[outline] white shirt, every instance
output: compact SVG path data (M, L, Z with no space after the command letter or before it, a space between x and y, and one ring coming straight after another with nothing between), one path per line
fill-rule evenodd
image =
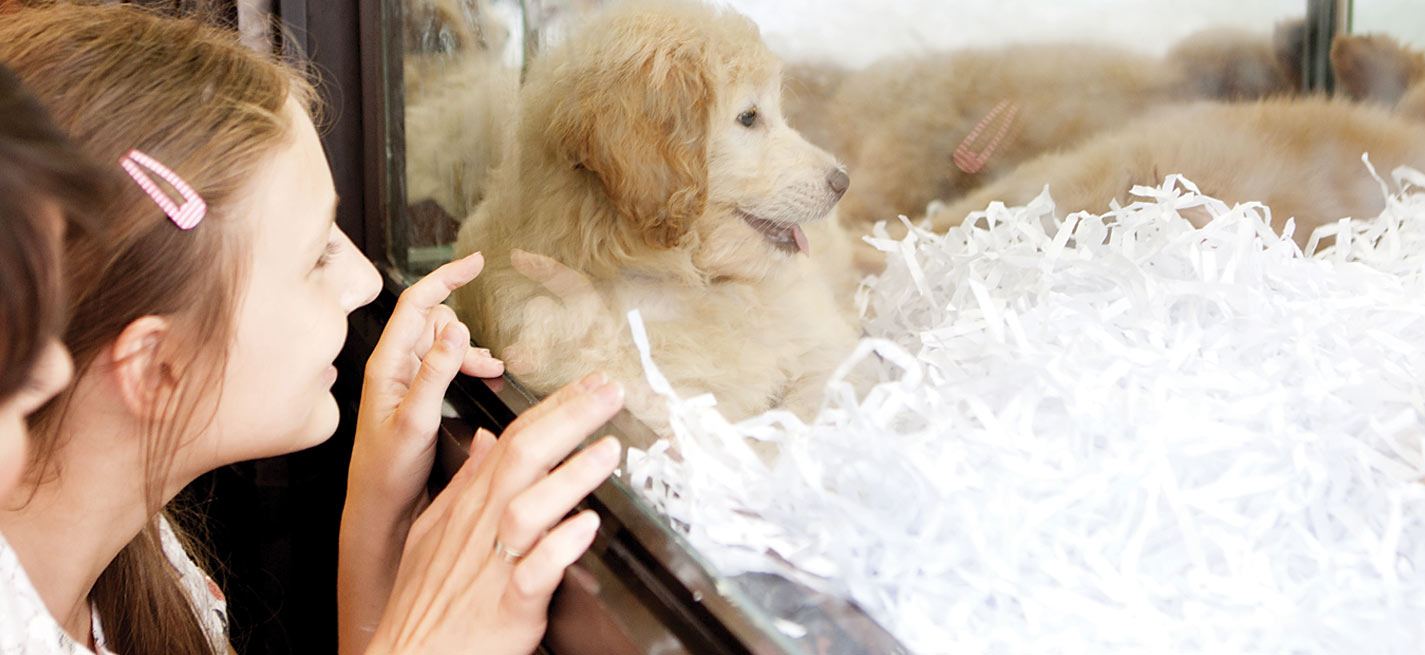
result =
M0 534L0 655L97 655L78 643L66 633L48 611L38 593L23 570L15 552ZM167 521L160 518L161 543L165 554L179 576L181 584L202 624L202 628L217 652L229 652L226 621L226 601L214 583L192 560L180 544ZM115 655L106 648L97 612L92 612L94 639L98 655Z

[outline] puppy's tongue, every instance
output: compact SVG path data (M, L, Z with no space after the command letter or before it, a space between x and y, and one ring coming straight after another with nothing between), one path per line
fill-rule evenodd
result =
M803 254L810 255L809 242L802 228L798 225L794 224L791 229L792 235L799 251Z

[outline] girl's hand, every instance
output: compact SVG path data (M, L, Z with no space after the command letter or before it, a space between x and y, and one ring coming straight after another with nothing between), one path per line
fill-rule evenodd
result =
M469 332L442 303L451 291L476 277L484 263L478 254L445 265L404 291L367 365L341 528L338 583L339 650L346 654L365 652L374 635L380 637L372 652L457 652L441 649L459 643L459 651L513 648L502 652L529 652L542 634L548 600L565 567L587 548L598 521L591 515L580 515L542 536L610 473L618 461L618 443L606 439L549 473L584 437L618 411L623 392L599 375L565 389L519 417L496 446L488 432L477 434L468 463L432 505L421 512L434 455L444 393L457 371L486 376L498 375L504 367L486 352L469 348ZM495 533L501 538L503 556L494 556ZM512 554L529 554L515 565ZM447 614L446 608L460 606L459 614Z
M445 390L458 372L481 377L498 377L504 370L503 364L486 350L470 348L468 328L458 320L449 306L442 304L452 291L475 278L484 266L483 256L477 253L440 267L403 292L366 366L351 465L349 493L363 494L392 514L411 518L420 509L435 456L436 437Z
M598 525L598 517L589 510L561 522L564 516L611 473L621 457L618 443L609 436L550 471L568 452L618 411L622 402L621 388L597 373L565 387L519 417L497 442L489 432L478 432L469 459L444 490L414 524L407 539L391 599L367 653L496 653L523 654L532 652L545 630L547 605L566 568L589 547Z

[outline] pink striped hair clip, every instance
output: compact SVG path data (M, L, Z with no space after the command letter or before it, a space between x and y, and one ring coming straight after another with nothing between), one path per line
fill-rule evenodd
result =
M135 181L180 229L189 230L198 224L206 215L206 204L199 194L178 175L158 161L135 148L119 159L119 163ZM166 182L182 197L182 204L175 203L168 193L161 189L155 180L151 177L150 172Z

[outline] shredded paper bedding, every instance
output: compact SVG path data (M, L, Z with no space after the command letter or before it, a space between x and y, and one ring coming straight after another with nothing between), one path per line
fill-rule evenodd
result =
M628 456L626 476L723 575L770 570L851 599L914 652L1425 653L1425 208L1425 175L1402 167L1382 187L1389 205L1380 217L1327 225L1312 238L1335 241L1310 255L1272 229L1269 209L1256 203L1228 207L1180 177L1134 191L1138 203L1056 219L1049 191L1022 208L994 205L941 236L912 225L904 240L867 237L888 256L888 269L862 287L864 339L829 385L823 409L811 425L779 410L733 425L719 416L713 397L677 398L650 359L638 313L629 315L650 383L668 398L673 436ZM839 378L854 366L876 368L881 382L859 392ZM1197 229L1179 213L1199 206L1216 218ZM775 441L779 454L764 462L747 441Z

